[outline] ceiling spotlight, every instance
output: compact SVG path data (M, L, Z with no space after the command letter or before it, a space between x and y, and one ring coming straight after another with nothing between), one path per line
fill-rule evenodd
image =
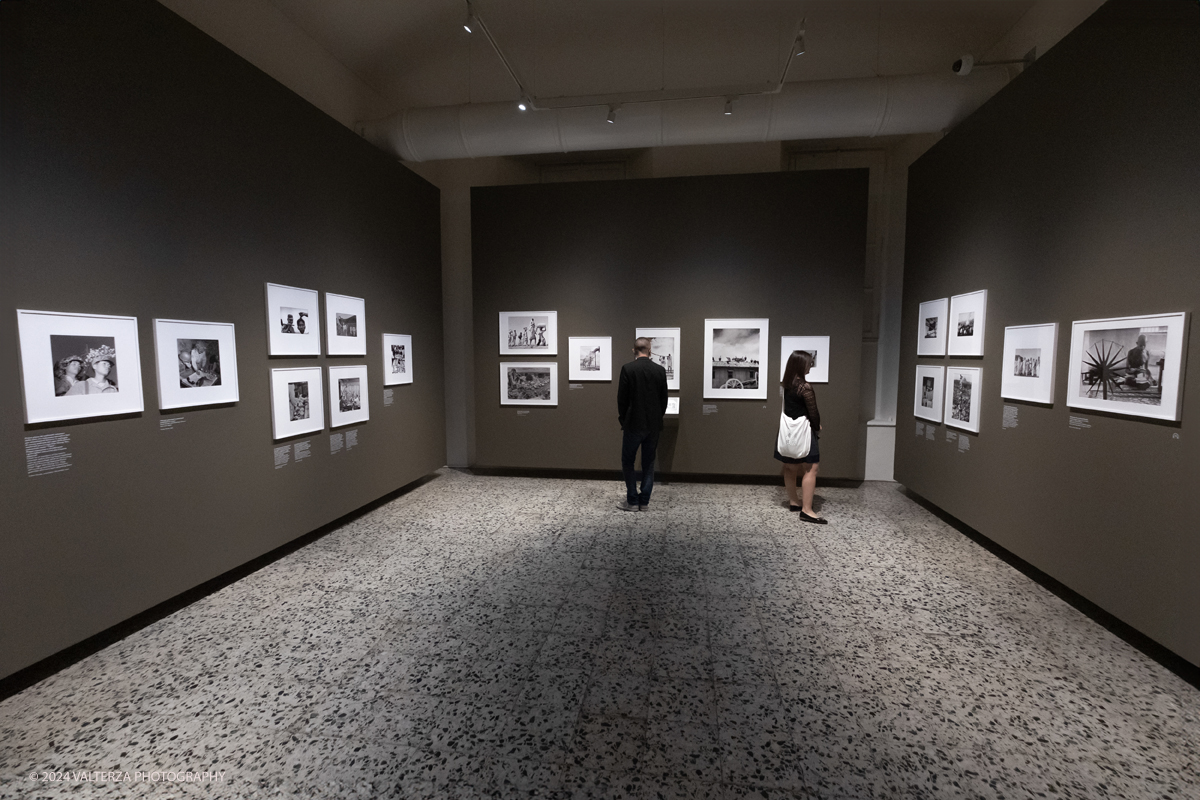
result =
M793 51L793 55L797 56L802 55L806 52L806 44L805 37L806 31L805 20L802 18L800 29L794 44Z
M615 124L615 119L617 106L613 105L610 105L606 119L606 122L610 124Z
M733 98L727 98L725 102L724 111L724 115L733 115Z
M529 106L529 102L526 97L522 97L519 101L517 105L518 109L523 112L528 110Z
M971 71L975 63L973 57L969 54L965 54L960 59L956 60L952 66L952 71L956 74L962 76L968 75Z
M467 33L472 33L473 29L476 25L476 22L471 5L468 1L467 6L467 13L466 18L463 23L463 27Z

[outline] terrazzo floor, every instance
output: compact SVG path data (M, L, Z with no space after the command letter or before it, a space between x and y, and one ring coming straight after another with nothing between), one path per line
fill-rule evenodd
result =
M485 478L443 469L436 479L261 570L0 703L0 797L435 798L511 797L764 798L1200 798L1200 693L940 521L888 483L819 490L828 527L806 526L782 506L781 488L687 484L657 486L649 514L617 511L622 488L611 482ZM150 773L224 771L220 782L29 781L29 772L95 770Z

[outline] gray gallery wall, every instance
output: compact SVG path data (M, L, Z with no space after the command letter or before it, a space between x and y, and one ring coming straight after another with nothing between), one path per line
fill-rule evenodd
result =
M476 188L472 189L477 467L619 469L620 430L615 403L619 365L630 359L636 327L681 327L681 414L669 422L660 447L660 469L680 473L768 475L780 472L772 453L781 405L777 390L781 335L831 335L830 383L816 387L824 426L821 471L826 477L859 478L859 399L868 172L862 169ZM500 405L499 373L501 361L544 360L499 355L498 312L551 309L558 312L559 406L519 409ZM704 319L768 317L770 339L767 401L702 399ZM569 389L566 349L568 336L612 336L615 380Z
M1187 1L1109 3L912 166L910 173L900 395L902 407L896 449L897 480L1188 660L1200 665L1200 497L1197 467L1200 463L1200 347L1194 315L1200 295L1200 25L1200 5ZM1067 382L1079 374L1068 365L1072 320L1189 311L1191 335L1180 425L1067 408ZM983 366L982 428L959 453L939 425L932 441L918 436L911 408L917 363ZM917 316L920 301L987 288L986 355L981 359L916 358ZM1052 321L1060 323L1053 407L1000 399L1004 327ZM1017 428L1002 427L1005 406L1016 408ZM1070 428L1070 416L1085 416L1090 427Z
M0 396L0 471L4 501L0 555L0 677L20 669L394 491L445 464L438 192L431 186L152 0L0 4L0 137L0 316L0 371L7 376ZM16 328L16 308L137 316L146 411L133 416L37 426L23 425ZM311 441L312 458L275 469L269 396L271 367L367 363L371 419L357 426L358 447L331 455L329 429L294 441ZM153 317L235 323L241 400L230 406L161 412L157 409L152 321ZM366 298L367 357L267 358L265 280ZM380 333L413 334L415 384L395 387L394 406L384 407ZM59 474L27 477L25 437L60 431L70 434L71 470ZM182 426L160 432L163 418L184 418Z

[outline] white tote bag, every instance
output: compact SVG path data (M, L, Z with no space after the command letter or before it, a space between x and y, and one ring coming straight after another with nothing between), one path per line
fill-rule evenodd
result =
M790 458L799 459L806 457L810 451L811 443L811 428L807 416L801 416L795 419L790 418L785 413L781 413L780 423L777 441L777 449L780 455Z

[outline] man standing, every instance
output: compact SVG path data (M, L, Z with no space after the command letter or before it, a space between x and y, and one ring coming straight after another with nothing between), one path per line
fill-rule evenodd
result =
M622 366L619 381L617 402L620 422L623 430L622 467L627 489L627 499L617 507L627 511L646 511L653 486L656 450L668 401L666 370L650 358L651 344L650 339L642 337L635 340L635 360ZM640 494L635 485L634 458L641 447L642 480Z

